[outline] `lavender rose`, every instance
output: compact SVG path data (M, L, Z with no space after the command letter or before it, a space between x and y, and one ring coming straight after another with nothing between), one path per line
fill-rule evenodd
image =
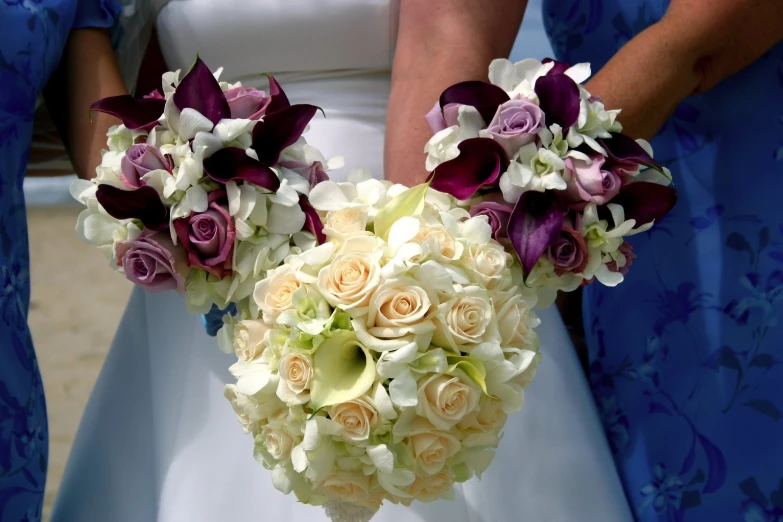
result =
M181 218L174 221L174 227L178 238L184 248L188 253L188 265L201 268L221 279L231 274L232 262L232 253L236 236L236 230L227 208L227 198L224 190L215 190L208 195L208 209L202 213L192 213L188 218Z
M526 99L514 99L506 102L499 106L495 115L487 129L494 139L502 145L509 157L513 157L520 147L534 141L538 132L545 127L545 116L542 110L534 103Z
M297 160L281 161L279 165L295 172L300 175L308 181L311 188L315 187L318 183L329 180L329 178L322 163L318 161L314 161L309 167L306 163Z
M547 251L548 258L555 268L555 274L560 275L566 272L581 273L586 267L588 260L588 251L585 239L581 233L581 221L578 214L575 221L573 221L567 217L559 235L550 245Z
M449 103L444 107L442 113L441 110L440 103L436 102L432 109L426 114L425 118L433 133L436 133L451 126L458 125L458 121L459 109L463 104Z
M231 118L238 119L236 118L255 120L260 119L264 114L271 100L264 92L256 89L243 87L237 87L224 92L231 114Z
M487 216L491 227L494 239L500 241L501 238L507 237L507 227L510 216L514 206L504 202L485 201L471 207L470 212L470 216Z
M188 270L185 250L174 245L167 231L159 232L152 232L146 229L140 236L133 240L127 240L116 244L117 265L122 267L127 279L136 285L152 293L156 293L174 289L181 295L185 290L185 280Z
M591 156L591 162L576 158L567 158L565 162L567 173L571 175L566 180L567 188L564 192L567 204L572 208L579 210L583 210L587 203L606 204L619 193L622 183L618 174L601 168L606 160L603 156L597 154Z
M149 172L155 170L169 170L169 164L159 149L143 143L132 145L126 152L121 161L121 170L120 179L123 184L130 188L138 188L144 184L142 177Z

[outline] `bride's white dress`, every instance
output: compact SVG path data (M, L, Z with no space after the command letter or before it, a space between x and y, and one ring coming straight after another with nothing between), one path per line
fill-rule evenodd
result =
M183 301L174 293L150 295L136 289L133 294L83 418L52 515L52 522L318 522L327 520L322 509L301 504L273 489L269 472L253 459L253 440L243 432L222 390L232 379L227 369L235 359L218 351L215 339L206 335L197 316L187 315ZM160 12L157 23L162 48L169 67L187 69L197 51L210 67L225 66L224 79L252 85L260 72L273 72L293 102L319 104L327 115L314 120L305 138L328 156L344 155L349 165L366 165L379 177L382 172L383 140L397 12L395 0L260 0L245 2L218 0L173 0ZM384 506L373 521L482 522L626 522L632 519L587 385L559 315L554 309L541 313L542 362L537 377L527 393L524 412L510 417L494 463L480 481L475 479L456 487L455 500L411 506Z

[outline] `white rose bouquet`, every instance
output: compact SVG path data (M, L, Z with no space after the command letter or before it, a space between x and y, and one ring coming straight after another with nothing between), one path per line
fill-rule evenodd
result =
M370 179L354 183L323 182L310 191L310 202L323 218L326 243L290 257L255 286L252 303L240 309L237 317L226 315L218 337L222 349L239 357L230 370L237 380L225 390L245 430L255 438L255 457L272 472L273 484L284 493L294 493L301 502L324 506L335 521L368 520L384 501L403 504L449 497L453 484L481 474L490 464L507 416L523 407L523 389L532 381L539 359L534 294L523 295L520 271L514 260L494 239L486 216L472 217L453 198L421 186L410 188Z
M113 266L135 284L151 292L174 289L185 295L190 311L204 314L214 305L221 308L247 299L264 272L279 265L287 255L311 248L322 238L320 220L306 199L312 187L328 178L325 171L340 165L341 159L327 161L318 150L308 145L302 135L318 108L311 105L292 105L274 78L269 77L269 93L219 81L220 71L213 74L199 58L181 80L179 71L163 74L161 90L139 99L127 96L102 99L91 108L117 116L124 123L111 127L95 180L73 182L71 194L88 208L80 215L76 229L83 239L104 251Z
M558 290L570 291L595 280L611 287L621 282L635 255L625 238L650 228L654 221L665 216L677 201L668 170L652 158L652 150L647 142L621 135L622 127L616 119L619 110L608 110L580 84L590 76L590 64L569 65L550 60L539 61L530 59L515 63L503 59L493 61L489 69L489 83L477 81L462 82L446 89L426 118L435 134L425 147L427 169L432 172L431 186L467 202L472 215L487 215L497 240L511 245L522 265L527 284L539 290L542 305L552 303Z

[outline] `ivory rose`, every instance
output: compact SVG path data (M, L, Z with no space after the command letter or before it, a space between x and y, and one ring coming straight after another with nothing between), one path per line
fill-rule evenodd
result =
M486 340L490 337L493 317L493 310L487 293L477 287L467 287L465 293L460 294L439 306L435 323L436 328L433 343L441 347L456 350L467 345L476 345Z
M328 409L330 418L342 427L344 437L352 441L358 441L367 440L371 434L371 429L376 427L379 422L379 416L371 400L365 397L334 405Z
M306 354L290 351L282 356L278 362L278 372L280 379L278 386L277 394L286 404L293 405L306 403L309 398L308 391L313 374L312 357Z
M250 361L256 359L263 353L265 346L265 337L269 329L262 321L254 320L241 320L234 327L234 333L233 348L238 358L245 361Z
M428 502L436 500L442 497L451 490L453 480L447 472L443 471L431 476L421 477L417 477L415 481L407 488L408 493L417 499L424 502Z
M294 439L283 426L276 424L268 424L262 428L261 433L263 440L263 444L267 451L274 459L279 461L288 458L295 443Z
M418 415L426 418L439 430L449 430L468 414L478 407L479 392L474 385L465 383L458 377L447 375L429 374L419 380L418 387L416 411Z
M253 297L258 307L273 320L283 312L293 308L293 293L302 286L293 268L289 265L283 265L277 269L269 272L267 278L257 283L254 290Z
M331 264L321 269L318 275L317 288L331 305L344 310L367 306L373 291L379 284L381 276L381 268L373 253L363 252L349 252L337 255Z
M408 445L415 458L417 463L424 473L428 475L432 475L442 470L448 459L454 456L460 450L460 442L450 434L433 431L415 434L411 436L408 441Z

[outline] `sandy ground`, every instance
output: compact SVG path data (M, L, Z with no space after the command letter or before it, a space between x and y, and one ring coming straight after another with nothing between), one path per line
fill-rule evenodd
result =
M49 416L50 456L43 520L48 518L83 411L100 370L131 290L131 285L123 276L112 271L104 257L93 247L82 243L73 231L80 208L76 207L33 207L28 210L31 257L32 300L29 320L43 377Z

